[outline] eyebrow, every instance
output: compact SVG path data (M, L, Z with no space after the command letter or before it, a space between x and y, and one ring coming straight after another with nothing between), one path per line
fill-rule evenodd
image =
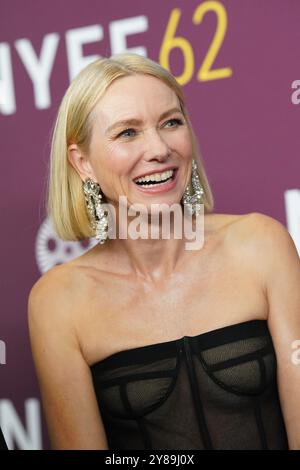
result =
M142 123L142 120L132 118L122 120L118 121L110 126L106 129L105 134L107 134L117 127L119 127L131 125L138 125ZM159 120L163 119L171 114L175 113L173 112L178 112L182 114L182 110L177 107L172 108L166 111L160 115Z

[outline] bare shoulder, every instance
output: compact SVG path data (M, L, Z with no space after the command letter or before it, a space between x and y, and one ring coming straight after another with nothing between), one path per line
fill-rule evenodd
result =
M232 214L216 213L206 214L205 225L205 229L208 235L215 235L222 240L228 242L228 244L232 243L236 243L235 235L236 237L239 232L241 227L245 225L245 221L249 219L250 214Z
M235 230L234 234L242 241L247 242L249 246L263 247L265 248L272 243L273 247L278 244L291 241L291 237L284 225L276 219L263 213L253 212L245 215L239 219L239 223L235 225Z
M249 220L249 228L253 233L253 240L252 244L256 251L257 257L260 257L262 266L266 269L271 278L278 273L278 270L286 270L287 267L292 268L293 265L297 271L299 270L300 260L294 241L287 229L281 222L269 216L259 213L253 213L251 222Z
M274 218L259 212L254 212L245 215L235 224L230 227L229 236L230 243L234 246L237 253L248 259L250 263L257 266L257 270L263 275L268 276L281 266L285 266L290 262L297 262L299 259L294 242L285 226L280 222Z
M267 215L257 212L242 214L217 214L214 225L214 229L219 233L224 246L232 258L240 262L248 260L248 264L258 264L261 266L263 262L268 262L268 256L274 253L274 249L279 247L282 243L289 243L291 238L285 227L277 220Z
M55 328L59 323L61 331L64 324L69 326L74 316L74 306L78 305L82 288L80 281L80 270L63 264L52 268L42 275L35 283L30 290L28 298L28 314L30 327L32 324L39 325L44 328Z
M69 276L71 273L65 265L59 265L50 269L41 276L35 283L32 287L29 294L29 300L31 301L46 298L47 300L51 297L55 298L57 294L63 291L67 296L70 287Z

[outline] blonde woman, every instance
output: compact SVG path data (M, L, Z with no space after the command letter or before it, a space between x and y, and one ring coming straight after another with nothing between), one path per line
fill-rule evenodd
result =
M154 61L135 54L119 54L110 58L102 58L89 65L72 82L61 103L53 136L48 189L48 212L59 236L66 240L82 240L96 235L100 243L76 259L51 269L38 280L31 290L28 303L31 344L52 446L56 449L300 449L300 368L292 359L292 345L300 336L300 263L293 241L283 226L273 218L257 213L238 215L213 213L213 198L180 87L173 76ZM110 227L108 204L120 215L122 195L130 207L136 204L149 210L153 207L180 207L183 214L180 225L192 214L193 224L202 216L203 244L196 250L186 249L187 236L174 237L175 217L171 225L170 238L120 236L119 227L128 235L126 221L117 222L116 236L108 236ZM147 230L161 228L162 218L155 222L147 216Z

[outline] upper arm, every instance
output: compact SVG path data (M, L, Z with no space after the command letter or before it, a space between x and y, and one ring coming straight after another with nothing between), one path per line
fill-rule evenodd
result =
M90 369L81 353L71 315L75 303L71 302L66 279L47 273L32 287L28 300L28 313L29 329L32 352L40 388L44 410L52 446L57 449L108 449L107 441L93 386Z
M288 436L289 445L290 449L300 449L300 364L293 359L294 355L295 340L300 340L300 259L294 243L290 235L284 226L273 218L257 213L254 218L254 231L256 230L258 235L257 247L259 256L256 260L260 263L265 284L269 306L268 325L272 337L277 359L277 375L280 400Z

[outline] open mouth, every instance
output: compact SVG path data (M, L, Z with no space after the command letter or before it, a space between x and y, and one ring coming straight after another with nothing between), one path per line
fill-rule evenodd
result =
M157 173L140 178L134 181L138 186L146 188L158 186L171 182L175 177L177 170L177 168L175 168L161 173Z

